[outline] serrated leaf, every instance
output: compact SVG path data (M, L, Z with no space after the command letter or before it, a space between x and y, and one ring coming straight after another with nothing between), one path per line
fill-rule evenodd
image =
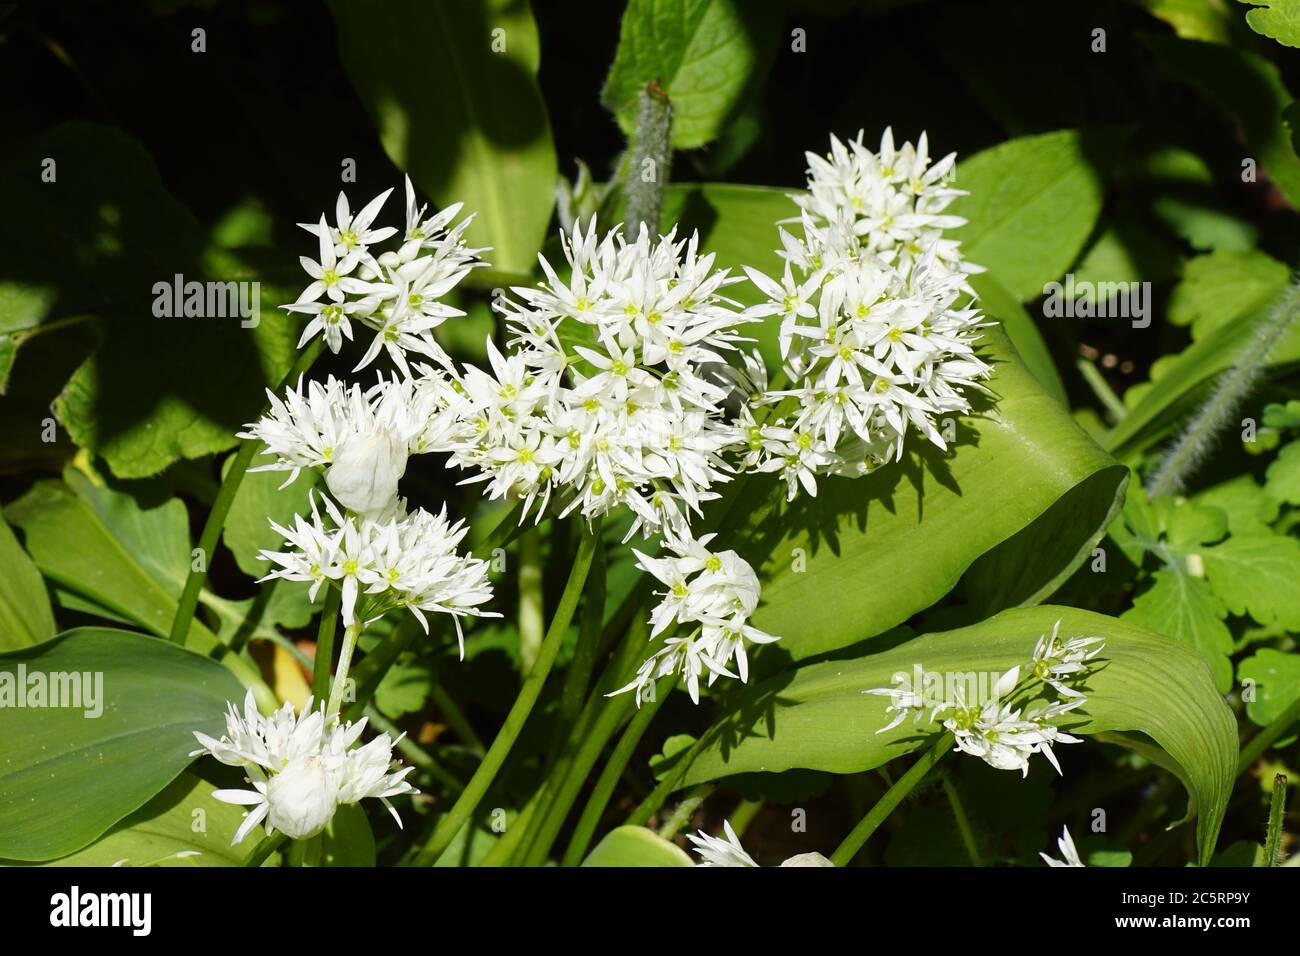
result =
M421 710L430 695L435 679L433 671L427 664L417 661L399 662L390 668L376 689L374 699L376 705L382 713L393 719Z
M1248 25L1257 33L1270 38L1287 47L1300 48L1300 3L1295 0L1238 0L1256 8L1247 12L1245 18Z
M774 53L781 23L781 7L758 0L630 0L623 15L618 48L602 93L602 102L615 114L624 132L631 136L635 129L638 93L654 80L668 95L673 108L672 142L678 149L698 148L717 138L738 105L744 92Z
M1251 721L1260 726L1267 726L1281 717L1285 710L1300 697L1300 654L1283 652L1270 648L1261 648L1256 653L1240 662L1237 671L1239 681L1252 680L1255 684L1253 699L1246 701L1246 711Z
M1268 494L1277 501L1300 506L1300 440L1295 440L1284 446L1267 469L1265 487Z
M1198 503L1214 506L1226 514L1230 532L1234 534L1264 531L1277 518L1279 511L1278 501L1256 482L1252 475L1243 474L1197 494L1193 500Z
M1007 611L978 624L947 632L927 635L875 654L811 664L781 673L746 689L702 738L703 744L680 782L686 786L742 772L811 768L844 774L866 771L934 741L909 722L884 733L886 698L862 693L865 689L888 686L896 672L912 673L915 666L939 673L1001 672L1028 659L1038 638L1061 620L1061 634L1105 636L1104 665L1093 670L1083 687L1088 699L1076 730L1084 734L1130 730L1146 734L1184 770L1199 810L1197 832L1200 859L1209 860L1236 776L1237 734L1235 719L1213 685L1202 658L1193 649L1134 624L1073 608L1045 606ZM1029 773L1055 774L1043 761Z
M336 1L329 5L337 24L340 53L349 76L377 128L385 153L441 207L464 201L464 212L477 214L466 235L472 245L493 247L488 257L495 269L526 274L533 270L551 218L558 169L545 105L536 81L540 52L536 25L528 4L505 0L393 0L375 6ZM389 216L402 215L390 198Z
M1211 586L1230 612L1237 615L1249 615L1261 625L1279 624L1290 630L1300 630L1300 604L1294 600L1294 588L1300 577L1300 540L1275 533L1234 535L1224 542L1205 549L1202 553L1206 576Z
M1279 293L1288 282L1289 272L1285 264L1260 251L1237 252L1220 250L1210 254L1196 257L1187 262L1180 283L1174 288L1168 307L1168 320L1177 326L1192 326L1193 338L1199 338L1221 325L1263 307Z
M1141 625L1168 636L1196 649L1209 667L1216 687L1222 694L1231 688L1232 670L1230 659L1234 646L1231 634L1223 620L1227 612L1226 607L1206 581L1181 572L1157 571L1153 576L1153 585L1134 599L1133 607L1122 615L1122 620Z

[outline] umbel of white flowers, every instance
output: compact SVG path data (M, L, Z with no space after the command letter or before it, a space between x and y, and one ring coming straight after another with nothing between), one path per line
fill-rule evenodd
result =
M1043 754L1060 775L1061 769L1052 748L1056 744L1078 743L1081 739L1063 732L1057 724L1063 715L1086 704L1086 697L1068 682L1084 679L1104 646L1104 637L1088 636L1061 639L1059 619L1050 634L1041 636L1027 665L1013 667L1000 677L989 700L968 703L959 687L954 698L931 706L917 688L911 687L908 674L895 674L893 687L866 690L862 693L889 697L885 712L894 716L876 732L881 734L898 726L910 715L915 723L926 716L929 724L943 714L942 726L954 735L956 750L978 757L997 769L1018 770L1027 776L1029 759L1035 753ZM1065 699L1016 707L1015 700L1033 700L1049 687Z
M367 722L345 723L326 718L323 708L313 707L310 698L297 716L289 702L268 718L260 714L250 690L241 715L233 703L227 706L226 733L218 740L199 732L194 733L201 747L190 756L208 754L224 764L244 768L251 790L225 789L213 792L217 800L250 808L231 842L237 845L257 825L264 822L267 836L278 830L293 839L304 839L320 833L328 824L339 806L370 798L380 799L401 826L401 820L387 798L418 791L404 779L414 768L401 768L392 758L393 740L385 732L361 746L355 746Z

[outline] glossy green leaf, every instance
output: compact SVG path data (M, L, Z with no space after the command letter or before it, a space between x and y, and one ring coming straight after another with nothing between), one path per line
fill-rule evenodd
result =
M1246 22L1255 32L1273 39L1287 47L1300 48L1300 3L1295 0L1239 0L1239 2L1251 5L1255 8L1246 13Z
M875 654L812 664L783 672L746 689L702 739L703 745L683 776L683 786L744 772L810 768L844 774L869 770L927 744L931 738L910 721L882 734L888 698L861 693L867 689L888 686L895 672L912 673L915 666L946 674L1000 672L1029 659L1038 638L1060 620L1063 636L1099 635L1105 637L1104 664L1094 669L1083 686L1088 701L1076 730L1084 734L1132 730L1147 735L1183 769L1198 810L1197 836L1201 861L1210 858L1236 774L1237 732L1231 712L1216 691L1204 662L1192 649L1133 624L1073 608L1044 606L1007 611L973 626L927 635ZM1054 774L1045 760L1034 760L1029 774Z
M798 659L843 647L891 628L943 597L973 565L984 605L993 610L1042 600L1086 558L1108 523L1128 475L1093 442L1021 364L1000 328L990 327L981 348L996 367L989 384L997 403L957 422L954 449L946 453L924 442L910 441L902 461L885 466L865 478L819 478L817 498L802 496L787 504L783 485L763 475L749 479L722 527L722 539L748 558L764 581L763 602L755 616L755 625L781 637L780 650Z
M691 859L681 848L657 835L654 831L641 826L621 826L607 834L588 855L581 865L585 867L688 867L693 865Z
M1300 441L1292 441L1281 449L1274 461L1270 463L1266 475L1266 484L1267 494L1277 501L1293 505L1300 505Z
M998 320L1026 366L1046 392L1068 407L1064 385L1043 337L1029 312L989 272L970 277L971 285L979 297L978 305L989 317Z
M498 270L527 274L535 267L535 256L545 240L553 206L557 167L546 109L536 82L540 53L536 26L527 3L510 0L405 0L365 5L337 0L329 5L336 20L342 61L375 125L388 157L440 206L464 201L464 213L477 213L467 235L471 244L492 246L487 258ZM389 201L387 216L401 218L401 187Z
M673 105L672 145L684 149L698 148L717 138L756 75L765 68L775 50L781 24L781 6L754 0L630 0L624 13L617 52L601 97L629 137L635 129L638 93L652 81L657 81Z
M1290 631L1300 630L1300 603L1296 602L1294 589L1300 580L1300 539L1271 532L1233 535L1221 543L1204 549L1201 553L1208 582L1232 614L1248 615L1262 625L1276 624Z
M1044 295L1044 285L1060 277L1071 265L1083 247L1100 212L1104 190L1104 174L1113 146L1113 137L1067 130L1014 139L959 161L956 185L970 194L954 201L948 212L968 219L967 224L951 234L961 241L964 257L987 268L996 280L1021 301Z
M1247 252L1221 251L1191 259L1186 265L1181 282L1174 289L1168 307L1168 320L1176 325L1192 326L1194 338L1199 338L1221 325L1266 306L1287 284L1289 272L1285 264L1262 252L1254 250Z
M0 577L0 650L8 650L41 642L55 636L55 624L48 594L40 574L32 560L22 548L6 520L0 516L0 565L6 570Z
M1246 702L1246 713L1255 724L1265 727L1280 718L1285 711L1300 695L1300 654L1283 652L1270 648L1262 648L1238 665L1238 679L1242 681L1250 680L1254 682L1254 694Z
M256 833L236 847L230 844L244 817L244 809L212 798L215 785L186 770L143 806L123 819L92 844L70 855L39 864L43 866L123 866L200 867L241 866L256 844Z
M77 628L41 645L0 655L0 692L25 693L26 706L0 705L0 790L7 798L0 806L0 859L52 860L83 848L160 791L190 763L196 729L219 737L227 701L244 699L244 689L228 670L211 660L157 638L106 628ZM34 707L34 687L47 684L46 706ZM54 708L56 684L60 706Z

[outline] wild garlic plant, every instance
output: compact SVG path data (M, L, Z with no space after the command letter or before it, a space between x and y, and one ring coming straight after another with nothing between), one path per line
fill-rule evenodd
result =
M973 354L982 323L956 242L942 234L962 221L941 211L959 192L949 186L954 157L930 165L925 138L897 150L887 130L878 153L832 138L829 156L809 155L808 193L795 196L800 236L779 229L786 272L780 283L747 266L741 276L719 268L694 235L601 229L595 215L560 236L563 264L538 256L543 280L497 297L493 304L505 324L504 349L486 341L487 366L457 365L432 336L438 326L463 314L442 299L486 260L466 245L459 203L428 217L407 179L404 228L376 225L390 189L355 212L341 193L333 220L299 225L318 239L318 257L300 259L311 281L288 311L309 316L299 347L319 336L334 353L361 331L374 334L354 372L387 354L395 369L364 382L298 380L281 395L268 393L268 412L242 432L274 459L254 469L287 472L287 486L306 468L323 473L324 488L288 526L271 523L285 545L261 553L270 578L305 584L314 602L325 588L337 590L344 636L326 702L296 718L287 709L263 719L249 703L242 718L232 708L222 740L199 736L204 752L247 770L253 791L220 791L219 798L253 806L238 840L257 822L298 840L319 834L339 804L411 792L404 769L388 770L394 741L385 733L354 750L365 722L343 723L340 709L356 644L365 627L387 613L409 610L427 631L429 613L450 616L464 656L463 618L495 616L487 561L458 550L468 530L463 521L407 505L398 488L410 455L438 454L492 498L516 503L520 522L578 514L589 530L613 511L632 518L625 537L659 538L663 557L633 549L638 568L665 587L649 617L652 650L631 681L608 696L632 692L639 708L662 677L680 678L696 704L702 687L723 677L748 682L750 648L780 640L749 622L761 604L760 578L742 555L696 529L721 488L741 475L778 473L790 490L817 494L816 475L863 473L900 456L910 429L945 448L936 417L970 410L968 392L990 369ZM780 315L781 387L772 387L761 353L747 350L746 327ZM726 293L747 277L772 300L746 309Z

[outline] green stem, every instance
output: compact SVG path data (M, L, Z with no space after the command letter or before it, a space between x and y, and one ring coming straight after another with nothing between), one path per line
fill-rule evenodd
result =
M633 811L625 824L644 826L659 810L672 792L676 790L690 765L701 750L707 735L703 735L695 743L683 756L674 769L667 774L654 789Z
M518 607L517 624L522 672L526 674L534 665L544 636L545 624L543 603L540 540L536 527L529 527L519 536L518 559Z
M339 660L331 687L326 714L327 719L339 713L350 669L352 656L358 639L362 631L361 621L354 621L354 623L345 627Z
M1246 772L1262 754L1278 740L1300 717L1300 698L1296 699L1281 715L1260 731L1241 749L1237 770L1237 777Z
M330 688L330 676L332 671L334 646L341 603L341 590L332 586L327 585L324 604L319 624L316 648L312 671L312 699L317 705L328 696Z
M606 563L604 549L598 548L594 557L588 586L584 595L579 635L573 659L565 675L557 717L556 732L551 746L552 760L564 742L566 730L572 727L584 705L601 640L606 590Z
M699 809L716 788L715 784L705 783L697 786L680 802L674 812L663 826L658 830L658 835L665 839L670 839L689 823Z
M1120 422L1127 416L1128 410L1093 362L1085 358L1080 357L1077 361L1076 365L1086 383L1101 402L1109 414L1113 424Z
M944 772L941 776L943 789L951 807L960 836L972 865L977 868L983 865L977 842L959 795L948 774Z
M1275 774L1270 805L1269 822L1265 847L1264 866L1275 867L1281 864L1281 845L1288 779L1285 774Z
M847 866L870 837L900 803L951 748L953 741L952 734L945 732L935 744L911 766L903 776L897 780L853 829L831 856L831 861L838 866Z
M451 730L464 746L481 757L486 749L483 743L464 713L456 702L440 683L433 683L430 694L431 702Z
M738 838L742 838L749 826L765 804L765 800L742 800L731 814L729 821Z
M402 618L388 635L358 663L352 674L356 689L356 700L349 703L344 712L345 720L356 720L370 701L384 677L403 652L420 636L424 634L414 616L409 615Z
M264 838L253 853L244 863L244 867L260 867L273 852L286 840L284 832L278 831L273 834Z
M200 535L199 549L203 558L201 570L196 570L192 562L172 625L169 638L174 643L184 646L206 577L230 508L250 464L262 445L260 439L248 438L243 440L217 494ZM318 339L299 354L298 359L276 389L277 394L309 370L323 348L323 340Z
M636 241L642 224L646 227L652 241L658 236L663 200L670 173L671 151L672 107L667 95L656 81L651 81L639 94L636 126L631 146L625 186L626 204L624 235L629 242Z
M656 688L655 697L640 708L625 730L602 771L584 808L561 862L562 866L577 866L584 856L603 813L631 757L657 712L678 682L675 676L664 688Z
M466 788L446 816L440 822L429 841L415 859L416 865L430 865L435 862L470 818L495 778L519 735L538 698L575 611L599 540L599 523L583 535L569 577L534 666L528 673L518 696L496 738Z

